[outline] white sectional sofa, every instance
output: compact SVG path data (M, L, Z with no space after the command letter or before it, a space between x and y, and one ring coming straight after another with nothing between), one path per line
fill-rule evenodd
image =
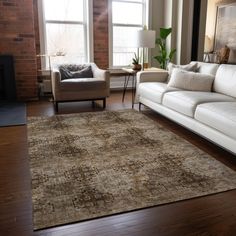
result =
M137 86L136 99L139 103L147 106L170 119L178 123L200 135L233 153L236 154L236 65L222 65L200 62L196 62L198 67L198 73L214 75L212 90L208 92L202 91L192 91L169 87L167 83L168 73L167 71L160 71L154 72L144 71L137 73Z

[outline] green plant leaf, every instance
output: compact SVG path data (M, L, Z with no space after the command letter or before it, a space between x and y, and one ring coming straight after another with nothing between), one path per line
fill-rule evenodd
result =
M136 53L134 53L134 58L132 58L132 64L139 64L139 59Z
M163 60L162 56L158 56L160 55L154 57L154 59L155 59L161 64Z
M156 38L155 44L156 43L158 45L162 44L162 39L160 38Z
M166 39L171 32L172 32L172 28L160 28L160 36L162 39Z
M172 32L172 28L160 28L160 34L158 38L156 38L156 44L159 48L159 54L153 58L156 59L160 65L161 68L166 69L167 62L171 60L173 58L174 54L176 51L176 49L171 50L169 54L166 47L166 39L171 32Z
M162 51L162 55L163 61L165 61L167 57L167 53L166 49Z
M171 61L173 57L176 52L176 49L172 49L169 54L169 61Z

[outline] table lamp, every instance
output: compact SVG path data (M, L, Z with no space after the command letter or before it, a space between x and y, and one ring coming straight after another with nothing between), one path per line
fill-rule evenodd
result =
M144 65L145 49L151 48L155 48L155 42L156 32L152 30L147 30L147 29L145 26L143 30L141 30L137 31L137 44L139 48L142 48L142 70L144 70Z
M205 53L204 57L204 61L206 62L210 62L210 53L212 53L213 49L213 40L207 35L205 35L204 50L204 55Z

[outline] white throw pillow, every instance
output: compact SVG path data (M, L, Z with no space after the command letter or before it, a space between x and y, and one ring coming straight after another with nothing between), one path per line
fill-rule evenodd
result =
M198 68L198 66L197 62L191 62L190 64L182 65L178 65L171 63L169 63L167 68L168 70L169 75L170 77L173 71L173 69L178 68L179 68L186 71L191 71L196 72Z
M210 92L212 89L213 82L215 77L211 75L198 73L193 72L185 71L181 69L173 69L173 71L169 82L168 83L168 87L173 87L185 90L196 91L203 91Z

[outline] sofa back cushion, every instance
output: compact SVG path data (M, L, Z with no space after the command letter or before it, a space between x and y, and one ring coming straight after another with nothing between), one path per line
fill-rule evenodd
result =
M219 67L219 64L212 63L198 62L197 63L198 67L196 71L196 72L204 74L207 74L215 76L217 71Z
M236 99L236 65L230 65L222 64L217 71L213 86L213 91L224 94L230 96L235 97Z
M169 82L167 86L170 87L178 88L180 89L194 91L201 91L210 92L212 89L212 85L214 80L214 76L208 74L204 74L186 71L179 69L173 69L173 71Z
M178 68L186 71L191 71L195 72L196 71L198 67L198 63L196 62L192 62L188 64L184 65L177 65L173 63L169 62L167 67L169 75L170 77L174 69Z

